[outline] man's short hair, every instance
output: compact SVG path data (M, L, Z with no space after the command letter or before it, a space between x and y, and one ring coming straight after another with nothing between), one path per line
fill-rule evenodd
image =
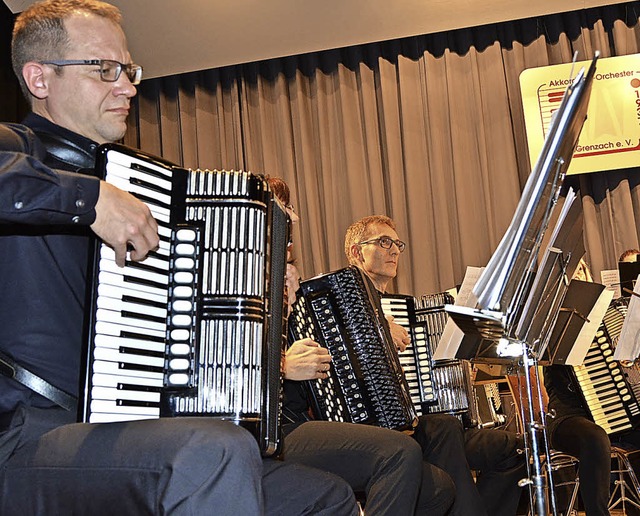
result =
M382 215L372 215L360 219L349 226L346 232L345 237L344 250L349 264L355 265L356 264L351 254L351 249L352 245L357 244L363 241L370 227L375 224L381 224L386 225L395 231L396 227L395 222L389 217Z
M90 13L108 19L119 25L121 21L121 14L118 8L108 3L97 0L45 0L34 4L29 7L18 16L14 25L12 39L12 67L25 97L31 104L31 95L22 75L23 66L29 62L64 59L69 45L69 38L63 21L74 13Z

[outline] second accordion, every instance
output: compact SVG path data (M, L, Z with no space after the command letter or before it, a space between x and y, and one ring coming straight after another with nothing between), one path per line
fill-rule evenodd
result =
M289 320L289 342L307 338L311 338L329 350L332 360L327 379L309 381L312 410L316 419L367 424L403 431L411 431L417 423L417 417L390 332L380 304L379 295L371 282L360 269L352 266L301 282L300 289Z

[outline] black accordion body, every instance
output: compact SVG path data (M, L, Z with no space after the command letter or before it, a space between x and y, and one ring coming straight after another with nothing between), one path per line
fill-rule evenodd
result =
M573 367L573 372L586 406L595 422L605 430L607 434L612 435L633 429L640 421L640 369L636 363L625 363L613 360L613 355L627 313L629 298L619 298L613 300L606 312L586 355L582 365Z
M433 380L436 387L436 401L426 407L426 413L446 413L458 416L463 422L466 427L477 426L477 420L475 398L471 378L471 365L467 360L454 359L433 361ZM453 304L453 297L447 292L425 295L416 300L416 320L426 323L428 329L428 341L432 353L434 353L446 326L448 316L445 310L445 304Z
M141 262L128 262L124 269L115 266L113 250L97 241L90 302L85 369L81 386L80 421L105 422L165 417L207 416L231 421L253 432L265 457L278 454L280 445L281 358L286 336L283 299L288 223L286 212L273 196L263 178L247 172L231 171L186 170L160 159L117 145L101 146L96 166L106 181L138 197L149 206L159 225L160 247Z
M289 342L309 337L328 349L332 358L328 379L309 381L312 409L316 419L368 424L404 431L412 431L417 421L417 416L411 400L408 387L380 305L379 296L369 279L357 267L349 267L302 282L289 321Z

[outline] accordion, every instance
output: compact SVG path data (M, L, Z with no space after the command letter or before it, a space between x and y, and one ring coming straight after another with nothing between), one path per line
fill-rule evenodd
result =
M437 388L434 382L434 369L432 363L432 347L429 341L431 335L429 325L423 321L418 323L416 315L415 297L410 296L386 293L381 295L381 305L385 314L394 317L394 322L405 328L410 337L410 343L404 351L398 353L400 363L407 381L412 401L418 415L429 412L425 405L437 403Z
M247 172L182 169L161 159L117 145L103 145L99 150L96 167L106 181L136 196L148 205L159 226L160 247L141 262L128 262L124 268L116 267L113 250L101 242L96 243L89 305L79 419L86 422L105 422L181 416L203 416L232 421L254 433L264 457L276 455L280 450L281 360L286 338L286 314L283 296L289 221L284 208L275 199L263 178Z
M410 335L411 343L399 356L410 390L413 402L419 415L434 413L446 413L458 417L466 428L481 426L486 427L503 425L506 420L502 397L498 383L492 381L474 385L471 372L471 364L465 360L443 360L433 361L432 357L444 331L448 316L444 308L445 304L453 304L453 298L448 292L424 295L417 299L412 296L397 294L382 294L381 303L386 315L394 316L394 322L404 327Z
M309 337L328 349L332 359L327 379L308 381L312 411L317 419L367 424L404 431L412 431L417 422L417 415L413 406L407 384L380 305L379 295L366 275L358 268L352 266L302 282L289 319L289 338L291 342Z
M612 359L627 312L629 299L624 297L613 300L606 312L586 355L582 365L573 367L574 375L586 405L594 421L610 435L629 430L635 427L640 420L640 369L636 363L619 362Z
M447 413L458 416L467 427L478 425L474 393L471 378L470 362L463 360L456 359L454 360L440 360L434 363L433 373L437 394L437 401L427 407L427 413ZM426 323L429 329L429 343L433 354L444 331L448 316L444 308L446 304L453 304L453 298L448 292L420 296L416 301L416 315L417 319Z

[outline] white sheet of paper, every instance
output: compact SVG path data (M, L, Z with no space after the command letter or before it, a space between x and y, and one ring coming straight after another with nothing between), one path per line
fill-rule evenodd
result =
M617 269L612 270L604 270L600 272L601 280L601 284L605 285L607 289L613 291L613 298L617 299L622 296L621 292L619 270Z
M448 318L444 331L439 341L433 356L433 360L454 359L461 342L464 336L464 334L451 318ZM470 307L476 307L477 301L472 291L473 287L483 271L484 267L467 267L463 281L459 292L455 299L455 305Z
M584 323L578 336L564 364L575 366L582 365L589 348L607 310L613 298L613 292L608 289L603 290L596 303L589 314L587 315L588 321Z

